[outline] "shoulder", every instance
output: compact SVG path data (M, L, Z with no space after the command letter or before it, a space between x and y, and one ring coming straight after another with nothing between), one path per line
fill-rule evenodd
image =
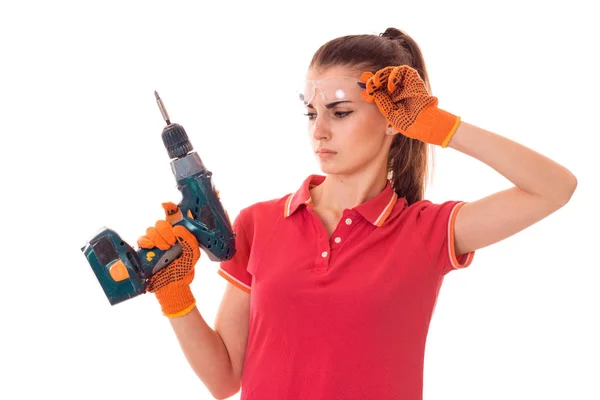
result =
M265 200L254 203L241 209L238 216L242 221L245 228L252 228L256 221L268 221L273 222L283 218L284 216L284 211L290 198L293 193L288 193L283 196Z
M463 201L457 200L449 200L441 202L434 202L428 199L424 199L409 205L405 208L402 214L407 218L418 224L423 225L447 222L449 218L453 216L464 203Z

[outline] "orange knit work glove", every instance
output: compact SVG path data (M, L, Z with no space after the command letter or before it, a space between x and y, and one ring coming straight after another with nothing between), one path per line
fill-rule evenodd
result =
M363 99L369 102L375 102L381 112L392 126L405 136L443 147L447 147L448 143L454 134L460 123L460 117L456 116L438 108L438 99L430 95L423 81L416 70L406 65L394 67L385 67L374 74L370 72L364 72L359 80L366 84L366 89L362 93Z
M169 202L161 204L166 214L166 220L158 220L154 227L149 227L145 235L140 237L137 243L142 248L150 249L156 247L164 251L169 249L177 240L182 247L182 253L179 258L152 276L147 283L147 290L155 294L160 304L164 315L171 318L185 315L194 308L196 302L191 290L190 285L194 277L194 267L200 256L199 244L194 236L183 226L173 226L171 225L181 219L181 210L173 203Z

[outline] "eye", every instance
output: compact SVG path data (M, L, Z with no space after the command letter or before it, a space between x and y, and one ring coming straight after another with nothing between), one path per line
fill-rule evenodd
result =
M337 111L334 113L337 118L343 118L352 113L352 111Z
M347 116L353 112L351 111L335 111L334 114L335 117L339 119L343 118ZM307 114L303 114L308 117L309 120L313 120L316 116L318 114L314 113L305 113Z

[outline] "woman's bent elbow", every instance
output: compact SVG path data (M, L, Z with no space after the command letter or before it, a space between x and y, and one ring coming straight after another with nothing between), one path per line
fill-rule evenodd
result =
M212 396L217 400L224 400L228 399L238 393L241 387L241 382L237 381L239 382L228 384L230 385L224 385L218 388L208 388Z

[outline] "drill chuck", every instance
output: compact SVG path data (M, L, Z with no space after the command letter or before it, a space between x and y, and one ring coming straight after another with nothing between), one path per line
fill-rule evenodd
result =
M183 126L176 123L171 123L164 128L162 134L162 139L170 159L180 158L185 156L194 149L193 147Z

